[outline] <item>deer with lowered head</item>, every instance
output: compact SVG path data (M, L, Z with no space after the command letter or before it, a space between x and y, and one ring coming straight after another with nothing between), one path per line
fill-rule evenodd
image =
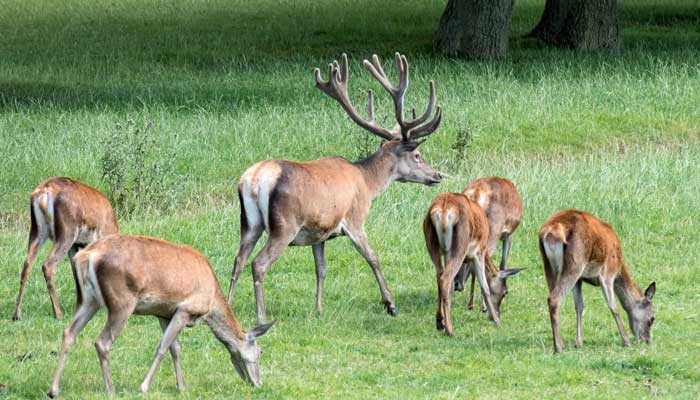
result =
M437 106L434 116L428 121L435 105L435 84L430 80L427 110L422 115L406 120L404 108L404 95L408 86L409 66L405 56L396 53L399 81L396 87L389 81L376 55L370 61L365 60L363 64L390 95L393 101L396 124L391 130L380 126L375 121L373 92L368 93L368 118L361 117L352 104L348 94L348 57L343 53L341 64L335 62L329 65L329 79L324 81L318 68L314 70L317 88L337 101L353 121L372 134L385 140L374 154L363 160L351 162L341 157L333 157L305 162L278 160L263 161L247 169L241 178L238 189L241 211L241 237L240 248L234 262L228 299L232 303L237 281L246 262L263 231L268 233L267 242L252 261L253 276L258 318L260 322L265 321L265 310L263 285L266 272L287 246L312 246L317 278L316 311L322 313L323 286L326 273L324 242L337 236L348 236L356 248L369 264L378 283L384 305L389 314L396 315L395 302L382 274L377 256L369 245L364 225L373 199L395 181L434 185L442 181L442 176L426 163L418 150L422 138L434 132L441 123L441 107Z
M55 271L67 254L72 263L72 257L82 247L104 236L117 233L118 225L115 213L108 199L99 191L83 183L64 177L54 177L43 182L32 192L30 202L30 227L27 256L22 269L18 298L12 320L20 320L26 284L36 258L45 242L50 238L54 243L49 255L43 266L43 271L50 297L54 314L57 319L62 319L62 314L57 298L54 282Z
M436 329L445 331L448 336L453 336L451 316L451 300L455 279L461 268L466 268L477 278L488 313L496 326L500 326L500 307L508 291L506 283L507 278L520 272L522 268L498 270L493 263L489 251L489 225L485 212L479 204L458 193L445 193L437 196L431 205L424 220L423 227L427 250L435 267L438 290L438 305L436 315Z
M577 210L564 210L554 214L544 223L539 232L539 245L549 291L548 302L553 337L554 353L560 353L564 348L559 326L559 309L565 295L572 290L577 320L576 347L583 347L582 322L583 307L582 282L601 287L606 302L615 320L624 345L629 346L630 342L618 312L615 296L619 299L622 307L627 313L630 327L636 339L649 343L651 336L651 329L655 318L652 301L656 288L653 281L643 294L634 281L623 259L620 241L611 226L586 212Z
M479 204L486 214L489 226L489 241L488 246L489 256L493 257L498 241L502 241L502 255L499 268L501 271L507 269L507 261L512 245L512 236L522 220L523 207L521 198L514 184L509 180L498 177L487 177L477 179L469 183L462 193L470 199ZM455 281L455 290L464 291L466 280L469 274L468 268L462 267ZM474 305L474 296L475 276L471 273L471 284L468 308L472 309ZM482 312L486 312L486 306L482 299Z
M208 325L214 335L229 351L233 365L241 378L252 385L262 386L258 363L261 352L255 340L266 333L274 322L259 326L247 332L242 329L231 310L220 288L215 275L206 257L191 247L145 237L112 235L91 244L74 256L74 262L79 294L77 308L72 322L64 332L56 373L48 395L52 398L58 396L60 380L68 353L78 335L99 309L103 307L107 309L107 319L105 327L95 343L107 391L113 395L114 391L110 367L110 349L132 314L158 316L163 334L153 362L140 388L146 393L159 364L169 350L173 359L178 389L182 390L184 385L180 363L180 345L177 338L182 329L199 321Z

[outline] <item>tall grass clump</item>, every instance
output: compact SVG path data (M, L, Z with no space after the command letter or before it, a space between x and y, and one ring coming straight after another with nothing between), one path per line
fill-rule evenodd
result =
M155 125L150 121L141 124L129 118L124 124L118 124L103 144L101 162L101 176L107 188L107 195L120 217L128 217L138 212L165 211L173 207L182 191L183 178L177 175L174 166L175 148L165 151L158 147L153 130Z

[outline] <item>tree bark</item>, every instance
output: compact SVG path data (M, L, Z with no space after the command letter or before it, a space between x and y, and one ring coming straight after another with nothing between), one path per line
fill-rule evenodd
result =
M621 46L617 0L546 0L545 9L540 21L530 34L549 44L559 47L586 50L595 50L616 49Z
M456 56L476 58L501 58L507 54L508 46L508 37L510 30L514 0L449 0L441 18L434 40L434 47L439 51L450 56Z

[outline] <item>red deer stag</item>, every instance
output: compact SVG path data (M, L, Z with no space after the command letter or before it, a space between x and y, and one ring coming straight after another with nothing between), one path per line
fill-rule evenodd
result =
M344 53L340 65L336 62L329 65L329 81L322 80L320 70L315 68L316 87L337 101L353 121L371 133L385 140L376 152L364 160L352 162L340 157L332 157L306 162L271 160L261 162L247 169L241 178L238 190L241 208L241 243L233 268L228 301L233 300L236 283L247 259L264 230L268 233L268 240L252 264L258 318L261 322L265 320L263 284L267 269L282 253L287 246L312 246L316 268L317 282L316 310L321 314L323 285L326 272L324 241L346 234L369 264L379 285L383 302L389 314L396 315L394 300L382 274L378 260L367 239L364 226L372 200L394 181L435 185L441 181L442 176L427 164L417 149L422 142L417 140L434 132L441 122L441 109L439 105L432 119L426 123L433 111L435 100L434 82L430 81L427 110L417 118L404 120L404 95L408 85L408 63L405 57L397 53L396 60L399 72L399 82L396 87L390 83L375 54L372 62L365 60L363 64L393 98L396 124L391 130L378 126L375 121L373 94L369 91L368 120L361 117L353 107L348 94L348 60Z
M506 282L508 277L518 273L523 269L508 269L499 271L494 265L489 254L489 226L485 212L477 203L458 193L445 193L437 196L431 205L424 221L423 228L427 249L436 270L438 293L438 305L436 315L436 326L438 330L445 329L445 333L449 336L453 335L451 316L451 297L455 278L464 264L478 280L488 312L496 325L500 327L500 305L508 292Z
M498 177L488 177L475 180L469 183L463 192L469 199L478 203L486 213L489 226L489 242L488 246L489 256L493 257L498 241L502 241L502 256L499 269L504 271L507 267L508 256L512 246L512 235L521 222L523 209L521 198L514 184L509 180ZM455 282L455 290L464 291L466 279L470 273L463 266ZM472 310L474 303L474 294L475 278L472 273L468 308ZM482 299L482 311L486 312L485 304Z
M649 342L654 316L652 300L656 287L653 281L643 294L632 278L624 262L619 239L609 224L599 220L589 213L576 210L558 211L546 221L539 233L539 246L549 290L548 302L553 336L554 351L559 354L564 347L559 327L558 316L560 306L565 295L572 290L576 313L577 324L576 347L583 347L582 328L582 315L583 311L582 282L600 286L608 306L615 320L624 344L631 344L617 310L616 295L627 313L631 330L637 339Z
M111 347L132 314L158 316L163 334L153 362L140 388L142 392L146 392L161 360L169 349L173 359L178 389L184 389L182 373L180 366L180 345L177 338L182 329L199 321L206 323L215 336L229 351L233 365L241 378L251 384L259 387L262 383L258 363L261 352L255 340L264 334L274 323L265 324L247 332L243 331L227 303L207 258L190 246L179 245L152 238L113 235L93 243L75 255L74 259L79 295L78 306L73 320L63 334L62 346L53 383L48 394L52 399L58 395L60 380L67 356L79 333L101 307L105 307L108 313L105 327L95 343L107 391L114 394L109 358Z
M43 182L31 193L30 208L31 225L29 234L28 253L21 274L20 288L12 320L20 320L26 283L38 254L47 239L51 239L54 243L50 253L43 266L43 270L55 317L61 319L62 313L58 302L54 284L54 276L57 267L67 254L70 258L82 247L104 236L117 233L118 227L115 213L108 199L100 192L89 186L66 177L54 177Z

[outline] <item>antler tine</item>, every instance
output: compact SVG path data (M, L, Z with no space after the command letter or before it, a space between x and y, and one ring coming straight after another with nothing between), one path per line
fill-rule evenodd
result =
M403 117L404 95L408 85L408 63L405 57L397 52L395 56L397 67L399 74L399 82L396 87L389 81L376 54L372 56L372 63L365 59L363 63L366 68L391 96L394 102L395 116L398 125L392 129L397 133L400 133L403 140L407 140L406 132L411 128L406 126Z
M374 102L373 92L370 90L368 90L368 121L372 123L376 122L375 121Z
M429 101L426 110L420 117L416 118L415 109L413 109L412 121L407 121L404 125L406 129L412 129L416 127L426 121L431 114L432 114L436 99L436 95L434 82L431 80L429 83Z
M396 89L405 92L408 85L409 69L409 65L407 60L405 56L397 52L395 56L396 58L397 66L399 70L399 87Z
M382 77L386 79L386 74L382 67L378 57L376 54L373 54L372 58L372 62L375 68L379 73L381 76Z
M373 75L375 79L379 81L382 86L393 96L394 92L394 88L387 78L385 73L380 64L377 56L373 55L372 59L373 59L374 64L367 60L363 60L363 64L368 71Z
M442 108L438 105L434 116L432 120L426 124L422 126L412 129L408 134L408 140L415 140L425 136L429 135L435 131L439 127L441 120Z
M342 56L342 64L340 67L340 79L346 86L349 78L349 76L348 59L347 54L343 53Z
M374 104L373 95L369 95L370 120L368 121L360 117L354 108L349 98L347 85L349 76L348 61L347 55L343 53L341 64L335 61L329 65L329 76L328 81L323 81L319 68L314 69L314 74L317 88L336 100L346 112L353 121L370 132L387 140L392 140L397 138L395 134L388 130L376 125L374 118Z

